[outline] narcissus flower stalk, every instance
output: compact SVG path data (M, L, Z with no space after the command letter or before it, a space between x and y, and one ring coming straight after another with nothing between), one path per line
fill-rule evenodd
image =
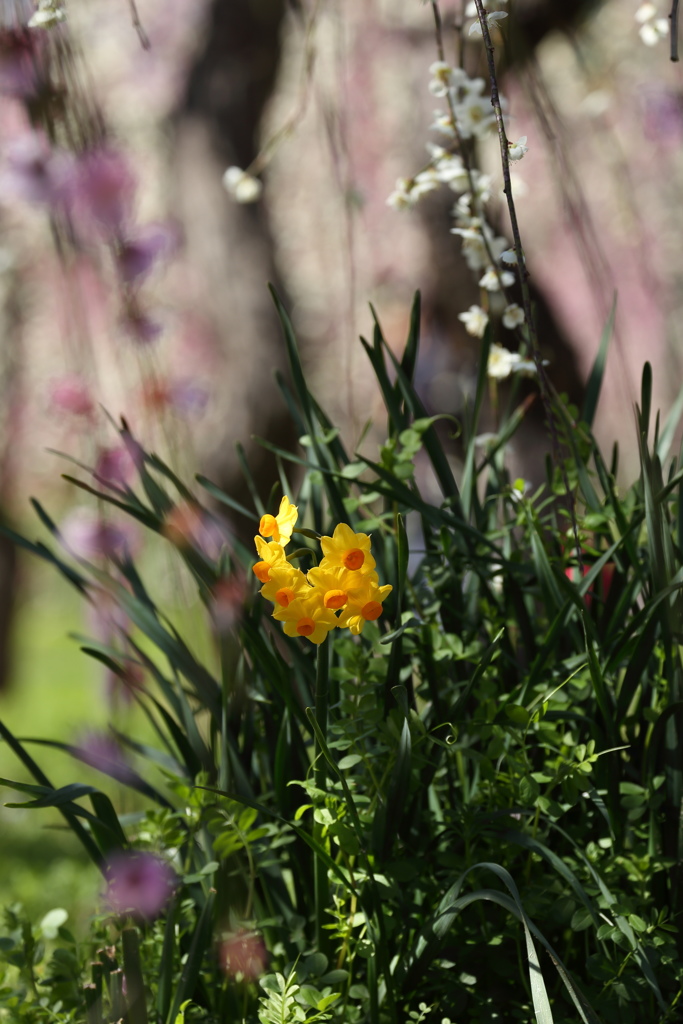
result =
M261 519L255 543L259 558L252 569L262 585L260 594L274 604L273 618L284 623L284 632L289 636L302 636L317 645L322 644L329 632L336 627L347 628L354 634L359 634L366 622L378 619L382 613L382 603L392 589L391 585L380 586L368 534L354 532L348 524L338 524L332 536L321 537L323 558L320 564L305 574L287 559L284 548L290 540L298 515L297 507L286 496L282 499L277 516L266 514Z

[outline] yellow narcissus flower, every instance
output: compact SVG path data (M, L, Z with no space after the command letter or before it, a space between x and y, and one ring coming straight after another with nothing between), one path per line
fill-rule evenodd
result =
M392 589L392 585L378 586L375 580L367 578L343 609L337 623L340 628L347 628L355 635L360 634L367 621L373 621L379 618L383 611L382 603Z
M284 630L287 635L292 637L301 636L318 645L324 641L328 633L338 625L334 610L326 608L318 591L311 589L310 595L296 598L285 607L280 607L274 611L273 618L284 623Z
M367 574L375 568L376 563L370 552L371 542L368 534L356 533L346 524L339 524L335 529L332 537L321 537L321 545L324 557L320 568L327 569L343 568L356 572Z
M293 566L286 560L283 564L277 564L270 569L269 579L261 589L261 595L279 607L286 608L297 598L305 596L311 589L304 573L299 569Z
M277 516L267 514L261 517L259 528L259 533L262 537L271 539L274 543L286 546L290 539L298 516L298 507L290 503L289 499L286 495L282 498Z
M272 570L276 567L289 567L282 545L275 543L268 543L257 535L254 539L257 550L261 560L257 562L252 568L254 573L261 583L265 584L269 581Z
M327 568L325 559L320 566L312 569L307 574L308 582L321 593L325 607L336 611L344 606L363 592L364 581L369 580L378 583L377 573L373 570L364 573L343 568Z

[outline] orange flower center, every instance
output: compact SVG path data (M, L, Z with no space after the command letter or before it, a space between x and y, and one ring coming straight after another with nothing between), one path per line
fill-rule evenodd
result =
M283 587L276 592L275 597L275 601L282 607L288 607L291 602L295 599L295 593L291 587Z
M364 552L358 548L347 550L342 558L342 562L347 569L354 570L360 569L364 563L365 557Z
M270 537L274 537L276 542L279 540L279 535L278 524L276 518L270 514L266 514L261 518L259 526L259 532L261 536L266 538Z
M382 604L376 601L369 601L361 608L361 615L363 619L373 621L380 617L382 613Z
M253 567L253 571L260 582L264 584L268 582L270 578L270 564L265 561L258 561Z
M315 622L309 617L303 617L297 621L296 629L297 633L302 636L311 636L315 629Z
M325 593L324 600L324 606L329 609L336 610L343 607L347 601L347 595L345 591L341 590L330 590Z

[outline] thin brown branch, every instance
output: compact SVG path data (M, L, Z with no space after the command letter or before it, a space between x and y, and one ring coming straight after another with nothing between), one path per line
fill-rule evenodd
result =
M670 15L671 44L670 55L671 62L679 62L678 45L678 26L679 0L672 0L672 7Z
M147 50L151 50L151 43L145 31L139 16L135 0L128 0L131 16L133 26L136 31L143 49Z

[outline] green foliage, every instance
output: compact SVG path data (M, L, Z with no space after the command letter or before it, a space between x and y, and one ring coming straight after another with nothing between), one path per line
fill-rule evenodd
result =
M126 1009L130 1019L224 1021L453 1021L484 1024L503 1012L510 1021L673 1022L680 1011L681 969L683 743L681 468L669 454L675 423L650 428L650 377L646 368L638 420L641 478L622 494L591 433L608 341L601 346L582 420L560 397L555 402L557 451L545 486L530 496L508 473L504 452L527 407L510 394L510 412L483 450L478 444L484 368L474 404L458 431L463 470L456 481L449 459L449 423L427 414L412 382L418 351L419 300L402 360L393 355L377 322L365 347L387 408L388 436L376 459L347 449L306 386L291 323L279 300L293 383L282 391L301 433L301 453L278 452L283 482L287 461L300 468L298 558L308 568L315 538L342 521L372 533L379 573L394 585L381 620L366 623L361 637L340 635L319 648L285 636L271 620L249 571L255 557L238 543L211 555L196 538L168 531L172 511L189 507L207 523L212 515L157 456L142 451L124 423L120 437L141 457L139 486L98 490L98 500L134 517L173 546L210 617L222 585L249 577L248 592L233 632L216 630L207 650L168 616L143 569L126 557L106 565L64 559L45 542L20 542L58 570L79 593L107 593L127 615L127 631L109 644L84 642L84 653L123 675L133 665L148 681L135 695L154 739L115 734L137 765L124 783L134 789L142 810L128 816L95 785L54 786L27 748L5 725L1 735L34 781L5 780L28 808L55 807L99 868L112 849L130 846L172 858L181 883L163 917L145 925L111 917L97 919L90 942L74 950L68 979L45 964L29 926L12 917L0 949L13 979L0 991L0 1018L103 1021ZM240 928L266 946L268 967L256 955L226 974L222 948ZM252 523L275 502L257 495L250 477L255 514L202 478L203 491ZM55 547L60 538L47 513L35 505ZM68 953L73 940L58 930L55 954ZM138 984L119 990L120 963ZM439 483L441 500L426 497L425 479ZM36 995L45 984L57 1001L42 1006ZM107 962L89 959L106 946Z

